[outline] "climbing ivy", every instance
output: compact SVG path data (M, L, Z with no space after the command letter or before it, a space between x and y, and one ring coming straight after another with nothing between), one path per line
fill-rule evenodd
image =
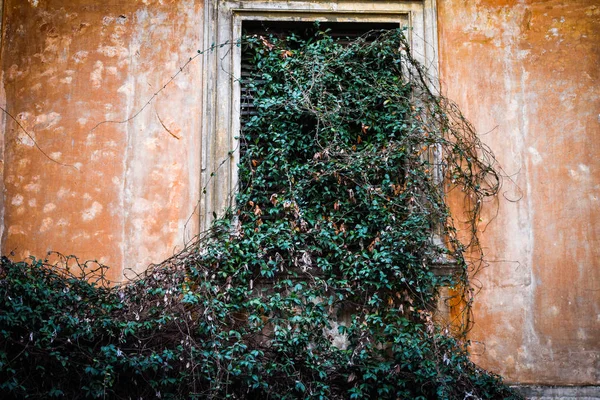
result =
M240 138L239 186L233 207L183 251L129 283L110 287L103 277L104 267L67 257L55 265L39 260L18 264L2 258L0 278L0 392L20 398L209 398L421 399L518 398L500 379L470 362L463 332L468 329L468 310L471 301L468 278L477 265L465 258L480 260L475 233L482 198L497 193L499 182L488 152L453 104L434 92L422 66L415 62L401 30L373 33L349 44L337 42L318 28L309 38L251 36L237 43L249 57L254 73L248 84L256 112L244 120ZM453 326L459 330L453 335L433 321L439 289L450 285L465 311ZM446 200L447 193L460 188L470 220L466 234L459 241ZM440 263L453 264L453 275L440 275L435 271Z

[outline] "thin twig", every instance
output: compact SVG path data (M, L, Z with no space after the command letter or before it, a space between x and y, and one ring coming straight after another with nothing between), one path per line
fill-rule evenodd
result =
M53 158L44 151L33 137L17 119L9 112L4 108L0 106L0 110L10 117L17 125L29 138L33 142L35 147L49 160L59 165L67 167L71 167L79 171L79 169L74 165L61 162Z

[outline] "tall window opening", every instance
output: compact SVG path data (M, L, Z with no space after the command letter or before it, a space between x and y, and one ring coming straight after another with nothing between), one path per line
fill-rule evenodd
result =
M243 46L232 46L244 33L253 34L300 35L309 34L316 21L320 21L320 29L330 29L330 35L343 39L355 37L373 29L404 28L414 57L435 72L437 60L436 0L426 0L391 2L373 1L337 0L333 2L320 1L246 0L224 0L207 3L205 9L204 32L204 49L223 44L203 58L203 79L206 84L203 88L202 99L203 103L201 139L201 170L200 185L202 189L199 206L201 230L207 229L214 217L220 215L231 205L238 187L238 168L240 152L244 152L243 143L238 142L245 119L251 117L253 111L252 94L242 87L245 80L251 73L243 56Z

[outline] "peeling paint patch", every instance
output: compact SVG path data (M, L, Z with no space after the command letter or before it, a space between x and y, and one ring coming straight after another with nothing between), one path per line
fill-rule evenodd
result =
M47 129L52 127L56 125L61 119L61 114L54 112L49 112L51 113L37 115L35 121L35 125L37 129Z
M45 213L51 212L56 209L56 205L52 203L49 203L44 206L43 211Z
M21 234L25 234L25 233L23 229L20 225L12 225L8 228L8 232L10 235Z
M53 219L51 218L44 218L42 221L42 223L39 230L40 232L44 232L48 231L51 227L53 222Z
M147 138L145 142L145 147L146 147L148 151L155 151L158 147L158 138Z
M128 52L127 48L123 47L111 46L102 46L98 48L98 52L103 55L110 58L116 57L120 58L124 58L128 56Z
M96 61L94 68L90 76L90 80L94 88L100 88L103 78L104 64L100 61Z
M536 165L540 164L543 160L538 150L533 147L529 147L528 150L531 156L531 160L534 165Z
M89 208L83 211L82 216L83 221L90 221L96 218L97 215L102 211L103 207L100 203L96 202L93 202L92 206Z
M40 188L40 184L36 182L35 183L31 183L24 186L24 190L30 192L39 192Z
M20 171L23 170L27 169L31 162L31 160L27 158L23 158L18 161L17 164Z
M57 195L58 198L63 198L70 193L70 190L64 187L62 187L58 190Z
M134 83L132 79L128 79L127 82L118 89L117 92L123 94L127 96L131 96L134 92Z
M569 176L576 181L584 181L589 179L590 173L590 169L587 165L583 164L578 164L578 165L576 169L569 169Z
M585 174L589 174L590 170L589 167L583 164L579 164L579 166L578 167L581 172Z
M75 63L79 64L84 62L87 58L89 53L88 51L78 51L72 57L75 62Z
M93 146L95 143L96 135L92 133L93 134L88 134L85 142L86 144L86 146Z
M47 69L40 74L40 77L47 77L52 78L52 77L57 71L57 69L53 67Z
M87 232L83 231L74 235L71 239L72 241L83 240L87 240L91 237Z
M23 204L24 198L22 195L18 194L12 199L11 203L12 205L19 206Z
M21 70L19 70L19 66L16 64L14 64L8 69L7 74L7 79L9 82L14 81L25 76L25 71Z
M28 131L27 134L21 129L18 130L17 137L19 143L26 146L31 147L35 147L35 132L32 131L29 126L29 118L32 114L25 112L17 114L17 118L23 127Z

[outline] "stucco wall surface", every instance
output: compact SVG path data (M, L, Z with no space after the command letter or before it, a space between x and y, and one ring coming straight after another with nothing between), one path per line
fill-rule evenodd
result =
M113 267L109 275L114 281L123 279L124 267L139 271L150 263L160 261L182 245L197 229L196 218L190 218L199 197L199 141L201 94L201 59L192 63L138 115L129 121L187 60L197 52L202 32L202 2L192 0L96 1L76 0L6 0L4 18L0 103L14 118L3 114L3 177L4 201L2 251L20 260L31 254L41 258L50 250L76 255L82 259L96 259ZM125 121L99 124L103 121Z
M498 200L488 204L482 219L482 241L488 264L477 276L475 282L481 289L476 298L474 313L475 326L471 333L473 358L483 366L503 375L510 381L526 383L586 385L600 382L600 136L600 4L596 0L544 1L520 0L444 0L438 2L438 17L442 90L457 102L495 154L507 177Z
M1 114L0 167L3 172L0 223L3 254L14 254L14 259L45 255L49 249L113 265L110 278L121 281L130 266L135 272L170 255L197 231L196 205L199 197L202 77L202 58L196 59L138 115L136 114L200 47L203 34L203 1L188 0L5 0L0 77L0 103L16 120ZM600 382L600 235L598 199L600 195L600 6L596 0L544 1L522 0L438 0L440 71L443 91L459 105L495 153L507 176L499 201L489 203L482 220L484 249L489 263L476 277L481 287L475 306L475 325L471 335L475 361L515 382L546 384L596 384ZM127 122L97 124L106 120Z

